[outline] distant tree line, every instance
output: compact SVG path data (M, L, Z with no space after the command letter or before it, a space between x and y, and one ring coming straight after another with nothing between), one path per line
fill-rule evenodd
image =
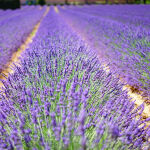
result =
M0 9L5 9L3 10L8 9L15 9L20 8L21 3L19 2L22 0L0 0ZM33 5L31 4L35 4L36 6L36 4L43 5L45 4L45 0L26 0L26 4Z
M0 0L0 9L13 9L20 8L20 0Z
M40 5L45 5L45 3L46 5L45 0L26 0L26 4L31 5L37 5L35 4Z
M20 8L20 1L22 0L0 0L0 9L13 9ZM46 4L46 0L26 0L26 4L30 5L34 5L38 4L40 5L44 5ZM142 3L147 4L145 3L150 3L150 0L136 0L132 3ZM91 3L90 0L84 0L85 5L86 4L90 4ZM65 0L65 4L69 4L69 0ZM109 0L104 0L104 1L107 5L109 2ZM125 4L126 3L130 3L130 0L126 0Z
M144 3L145 4L149 1L150 1L150 0L136 0L131 1L129 0L125 0L125 3L128 3L126 4L131 3L137 3L141 4L139 3L143 4ZM92 2L89 0L84 0L85 5L86 4L90 4ZM109 4L109 0L104 0L105 2L103 3ZM65 0L65 4L69 4L69 0ZM95 2L97 1L99 0L95 0ZM118 0L118 4L119 2L119 0Z
M39 4L42 5L46 4L46 1L48 0L26 0L26 4L31 5ZM144 3L145 4L149 1L150 1L150 0L123 0L125 1L123 2L128 4L129 3L140 3L138 4L142 3L143 4ZM63 0L62 1L61 5L62 4L66 4L69 5L67 4L79 2L80 5L80 0L72 0L73 1L71 2L71 0ZM91 0L93 1L89 0L84 0L83 2L82 0L82 5L83 3L88 4L95 3L99 1L100 2L102 1L100 0ZM104 1L102 2L106 4L113 3L115 2L111 2L111 0L101 0ZM55 5L56 3L56 5L60 3L56 1L58 0L56 0ZM121 1L119 0L118 1L118 2L115 3L120 3L119 1Z

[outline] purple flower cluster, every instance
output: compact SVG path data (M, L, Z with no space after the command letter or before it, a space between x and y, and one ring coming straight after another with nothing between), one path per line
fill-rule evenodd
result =
M29 34L33 29L34 27L40 20L45 10L45 8L44 8L40 10L39 7L23 7L23 8L19 10L20 9L13 11L15 10L7 10L6 12L1 10L0 13L2 13L2 15L0 15L0 73L4 68L8 61L10 61L11 57L14 52L16 52L23 42L25 42L26 39Z
M6 149L10 150L15 149L30 149L35 150L40 149L51 150L71 150L69 149L76 150L80 149L85 150L91 149L94 150L114 149L115 150L140 149L150 144L147 139L150 135L150 127L145 126L150 119L142 120L141 114L144 106L142 105L135 109L134 102L131 102L127 95L127 91L122 91L122 84L110 73L106 73L103 69L99 60L93 50L87 48L84 42L65 22L65 21L60 14L55 13L53 7L42 22L35 38L23 55L21 59L21 67L16 66L15 73L9 76L7 81L3 81L4 87L1 92L0 99L0 149Z
M94 6L72 7L66 7L66 9L61 9L61 14L66 20L82 37L86 37L85 39L92 48L95 49L100 56L100 59L106 63L109 63L109 67L122 78L123 78L125 82L141 91L143 91L145 96L150 96L150 43L150 27L149 29L150 20L149 6L143 5L117 5L107 6L109 5L104 6L98 5L99 6L92 5Z

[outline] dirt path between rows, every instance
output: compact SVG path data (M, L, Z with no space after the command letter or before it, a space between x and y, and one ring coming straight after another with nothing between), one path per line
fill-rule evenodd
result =
M26 50L27 47L28 49L29 44L32 43L33 39L35 36L37 32L42 21L49 11L50 7L47 7L46 10L38 23L36 24L31 32L24 43L19 47L17 52L13 53L13 54L10 61L8 62L6 66L7 66L2 72L2 73L0 74L0 79L1 79L5 80L8 76L8 75L13 73L14 71L12 68L14 63L18 65L19 65L19 58L20 58L22 53ZM3 86L2 82L1 81L0 84L0 90ZM2 75L1 75L2 74L6 75L5 76L5 77Z
M58 13L59 13L59 10L57 6L55 6L54 9L55 12Z
M132 102L133 100L136 106L137 107L141 105L142 104L144 104L144 109L142 115L143 119L145 119L149 117L150 117L150 105L148 105L143 101L145 101L144 97L143 97L139 94L135 92L134 93L131 89L131 86L129 85L125 85L122 90L126 90L128 91L128 95L130 99L131 97ZM100 47L96 44L93 44L92 46L91 42L82 31L72 24L71 20L69 19L64 18L67 23L72 29L72 30L76 32L79 36L87 45L89 47L93 49L98 52L99 52ZM108 65L107 68L105 64L104 64L103 63L104 70L107 72L111 71L110 70ZM101 55L100 57L101 53L98 57L100 58L98 59L101 59ZM120 82L123 83L123 82L120 78ZM150 121L149 123L146 124L149 125L150 125Z

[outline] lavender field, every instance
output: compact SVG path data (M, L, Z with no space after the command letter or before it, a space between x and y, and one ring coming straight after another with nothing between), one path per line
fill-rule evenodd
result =
M8 61L10 61L12 54L17 51L19 47L26 39L29 33L31 32L33 28L40 19L41 18L43 13L44 13L44 8L40 10L39 9L38 7L34 7L28 8L30 7L24 7L24 8L19 10L13 11L12 10L2 11L0 13L0 72L2 71Z
M0 90L0 150L150 150L150 75L150 7L146 5L84 5L82 6L52 6L48 10L48 6L41 7L37 6L24 6L20 9L12 11L10 10L4 11L0 10L0 73L5 76L3 73L11 59L12 54L18 50L28 37L37 23L41 23L31 42L19 58L19 64L13 65L14 73L8 75L5 80L0 79L0 81L3 85ZM128 93L128 89L122 90L125 85L135 88L143 97L143 101L141 105L137 105L136 100L131 97ZM144 113L145 107L149 108L147 115Z

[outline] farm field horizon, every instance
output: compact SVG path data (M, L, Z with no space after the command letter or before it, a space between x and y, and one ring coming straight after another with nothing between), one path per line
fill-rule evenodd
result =
M21 9L11 10L0 10L0 149L33 150L51 150L125 150L150 150L150 25L150 5L81 5L75 6L71 5L55 6L44 6L22 6Z

